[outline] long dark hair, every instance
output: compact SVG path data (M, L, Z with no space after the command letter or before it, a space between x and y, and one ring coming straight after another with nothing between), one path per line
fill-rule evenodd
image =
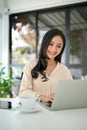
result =
M41 47L40 49L38 61L35 67L32 69L31 74L33 78L37 78L38 77L38 73L42 74L42 81L47 81L47 78L45 72L44 74L44 70L45 70L47 66L47 62L46 59L49 59L46 53L47 51L47 49L51 41L54 36L60 36L62 38L63 42L63 47L60 53L60 54L55 57L55 61L61 62L62 53L63 53L65 46L65 40L66 42L65 37L62 31L58 29L51 29L53 30L49 30L44 36L42 40Z

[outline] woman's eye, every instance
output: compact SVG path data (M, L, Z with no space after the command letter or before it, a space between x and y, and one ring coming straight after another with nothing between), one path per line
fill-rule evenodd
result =
M56 46L59 48L61 48L61 46Z

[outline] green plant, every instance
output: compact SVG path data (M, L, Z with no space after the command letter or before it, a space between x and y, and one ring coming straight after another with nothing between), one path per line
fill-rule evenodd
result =
M9 76L6 76L5 73L5 67L2 67L2 65L0 62L0 97L8 97L6 96L12 97L12 86L15 85L14 79L12 77L10 73Z

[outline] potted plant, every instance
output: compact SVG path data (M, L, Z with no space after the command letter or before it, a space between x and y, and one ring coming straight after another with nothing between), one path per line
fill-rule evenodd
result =
M9 76L6 76L5 73L5 67L2 67L2 65L0 62L0 98L3 97L1 98L6 97L4 98L8 97L12 97L12 86L15 85L14 79L12 77L10 73Z

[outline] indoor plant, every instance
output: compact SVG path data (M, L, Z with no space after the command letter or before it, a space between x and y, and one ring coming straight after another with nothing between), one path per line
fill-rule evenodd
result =
M12 86L15 84L14 79L12 77L11 74L9 74L9 76L6 76L6 74L5 74L5 67L2 67L2 64L0 63L0 99L1 97L5 97L6 98L6 97L12 97ZM9 73L10 73L10 72Z

